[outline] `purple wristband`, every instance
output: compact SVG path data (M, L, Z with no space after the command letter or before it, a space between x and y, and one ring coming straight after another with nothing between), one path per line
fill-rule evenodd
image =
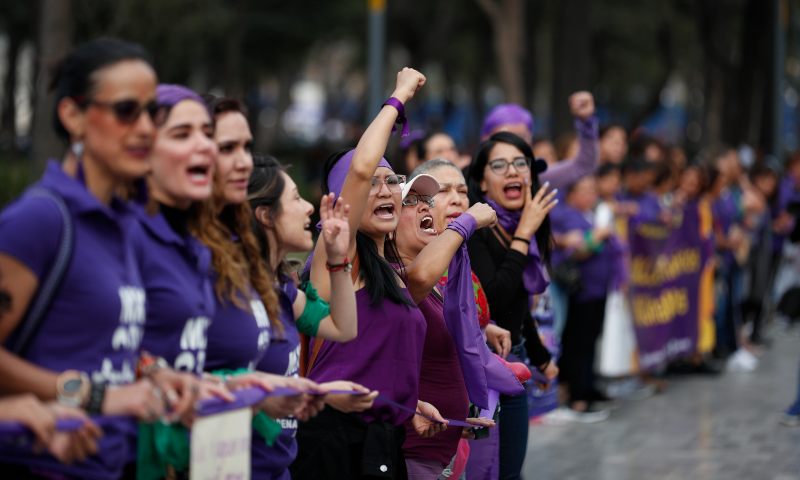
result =
M450 229L458 233L463 237L465 241L468 240L477 228L477 221L470 213L464 213L452 221L446 228Z
M409 130L408 121L405 114L405 109L404 105L400 100L395 97L391 97L384 102L384 106L388 105L394 107L398 111L398 115L397 119L395 123L402 123L402 128L401 137L405 137L409 135ZM396 126L395 125L392 130L393 134L396 130Z

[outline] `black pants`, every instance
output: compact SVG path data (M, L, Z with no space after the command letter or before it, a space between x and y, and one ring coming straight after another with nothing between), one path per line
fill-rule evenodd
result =
M345 479L384 479L401 480L407 478L405 459L402 452L402 447L405 436L404 428L381 422L366 423L355 415L342 413L328 406L316 417L305 423L300 423L296 437L298 444L298 455L290 469L292 480Z
M570 296L567 317L561 340L562 348L562 354L559 361L559 380L567 385L569 392L569 403L580 401L591 401L595 392L595 380L594 365L596 346L597 341L602 332L605 309L605 298L597 300L585 301L578 301L575 297Z

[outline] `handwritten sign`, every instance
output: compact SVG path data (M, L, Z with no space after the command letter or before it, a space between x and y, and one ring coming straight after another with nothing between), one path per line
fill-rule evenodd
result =
M190 476L191 480L249 480L251 471L251 454L252 412L248 407L205 417L196 420L191 431L191 459Z

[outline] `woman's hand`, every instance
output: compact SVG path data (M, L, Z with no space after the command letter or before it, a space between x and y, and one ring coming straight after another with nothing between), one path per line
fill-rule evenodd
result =
M367 388L357 383L344 380L327 382L320 385L321 389L325 392L341 390L347 390L359 392L361 394L341 394L327 393L324 397L325 402L335 409L345 413L362 412L372 407L375 399L378 395L378 391L371 391Z
M571 114L575 117L581 120L585 120L591 117L595 112L595 105L593 95L587 91L579 91L572 94L569 98L569 105Z
M350 232L348 220L348 215L350 208L341 198L334 206L335 196L334 192L322 197L320 205L320 216L322 224L322 235L329 263L334 264L341 263L347 257L350 238Z
M78 430L71 432L55 432L51 440L46 444L49 451L60 461L67 464L77 461L82 461L98 452L97 442L103 435L102 431L82 410L63 406L53 402L47 406L56 418L76 418L84 421Z
M144 422L153 422L164 416L166 403L159 388L150 379L143 379L130 385L108 387L103 404L102 412L106 415L131 415Z
M392 96L398 99L404 104L413 97L417 90L425 84L426 78L423 74L409 67L405 67L397 74L396 87L391 96Z
M506 358L510 351L512 345L510 331L490 323L486 327L485 332L488 344L493 348L495 352L503 358Z
M479 417L472 417L464 420L476 428L492 428L496 426L495 421L491 419ZM471 429L463 428L461 437L470 440L475 438L475 434Z
M51 441L55 433L56 423L57 418L54 411L48 408L32 394L24 394L0 399L0 419L19 422L31 430L34 434L39 443L46 444Z
M169 411L168 420L173 421L180 419L186 423L191 421L194 413L194 408L195 404L200 397L201 389L201 381L196 375L184 372L180 372L169 368L161 368L154 371L149 377L152 381L161 391L166 402L166 406Z
M412 416L412 424L417 434L424 438L429 438L443 431L447 428L447 422L433 405L423 401L418 401L417 412L426 416L416 415ZM425 417L431 417L434 421L430 420Z
M545 182L534 195L524 194L524 204L520 221L514 236L528 239L532 238L542 223L549 212L554 208L559 201L555 198L558 190L554 189L548 192L549 182Z
M492 226L497 223L497 216L495 210L487 204L479 202L470 207L466 212L475 218L478 229Z

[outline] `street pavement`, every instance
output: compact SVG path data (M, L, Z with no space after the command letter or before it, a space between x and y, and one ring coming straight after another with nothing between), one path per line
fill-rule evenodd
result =
M667 376L667 391L645 400L616 402L609 421L597 424L531 425L524 474L525 480L637 480L641 479L696 480L764 479L769 480L800 480L800 427L790 428L779 424L781 414L793 400L797 389L800 336L776 325L771 331L772 347L764 352L757 370L752 373L727 372L717 376L697 375Z

